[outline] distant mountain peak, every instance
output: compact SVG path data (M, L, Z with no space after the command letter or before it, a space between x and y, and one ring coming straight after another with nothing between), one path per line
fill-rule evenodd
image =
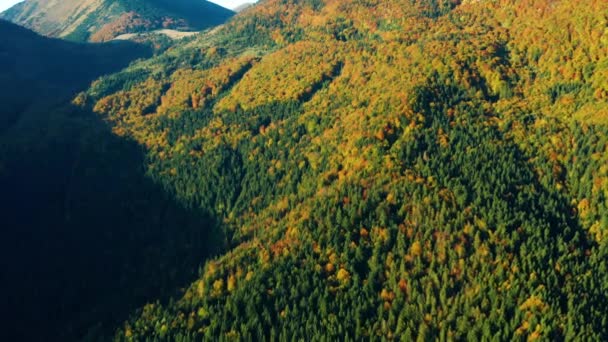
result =
M143 32L158 29L172 29L197 31L221 24L233 15L233 12L220 6L203 0L77 0L26 0L0 14L0 18L8 20L31 29L41 34L52 37L59 37L77 41L108 41L121 34Z

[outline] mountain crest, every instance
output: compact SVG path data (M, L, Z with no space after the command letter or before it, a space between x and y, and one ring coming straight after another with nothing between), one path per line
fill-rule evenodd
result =
M233 15L232 11L204 0L82 0L26 0L0 14L0 18L8 20L31 29L43 35L54 37L60 37L76 41L105 41L110 40L121 34L132 33L161 29L173 29L197 31L223 23Z

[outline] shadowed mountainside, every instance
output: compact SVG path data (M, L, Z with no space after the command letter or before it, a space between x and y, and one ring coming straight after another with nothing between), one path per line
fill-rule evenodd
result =
M3 67L0 71L0 84L2 88L0 99L3 107L0 117L0 132L22 119L26 120L30 112L43 112L49 108L71 99L77 92L89 86L92 81L102 75L117 71L127 66L135 59L150 56L152 52L149 47L129 42L115 42L104 44L81 44L43 37L33 32L6 21L0 19L0 62Z
M79 90L87 87L94 78L124 68L133 59L149 55L149 49L131 43L79 44L41 37L15 25L0 20L0 83L2 108L0 112L0 206L2 221L0 249L1 280L4 293L1 308L2 317L9 318L0 333L3 340L44 341L63 341L80 340L93 332L96 339L106 339L113 334L113 329L136 308L151 300L165 300L174 295L196 275L199 264L209 254L221 250L222 241L214 218L203 212L189 209L147 177L144 165L144 151L138 144L115 136L105 121L85 108L75 107L69 103Z

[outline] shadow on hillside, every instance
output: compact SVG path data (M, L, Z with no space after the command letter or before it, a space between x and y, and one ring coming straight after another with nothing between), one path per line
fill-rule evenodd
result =
M151 46L129 42L113 42L102 44L92 44L76 43L44 37L24 28L0 19L0 90L0 102L2 106L0 110L0 133L4 132L32 113L40 114L73 98L76 93L88 87L92 81L103 75L112 73L123 69L136 59L151 56L153 52Z
M65 104L100 76L121 70L135 60L153 54L150 47L129 42L113 42L105 44L81 44L43 37L16 25L0 20L0 152L0 280L4 294L0 307L4 322L1 334L5 341L80 340L93 328L98 336L108 333L132 311L150 300L167 299L196 274L199 263L216 249L216 222L208 215L186 209L145 176L144 152L137 144L117 138L97 116Z
M0 308L4 323L4 341L81 340L88 334L106 337L135 310L150 301L165 300L175 295L198 274L198 268L205 258L221 249L218 223L208 214L187 209L145 175L144 151L138 144L118 137L95 115L70 106L64 106L38 116L35 133L25 129L13 133L21 139L12 141L0 140L0 207L2 211L2 238L0 242L0 265L4 299Z

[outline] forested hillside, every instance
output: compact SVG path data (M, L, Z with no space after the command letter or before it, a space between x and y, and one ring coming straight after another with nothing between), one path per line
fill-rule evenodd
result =
M71 110L88 114L107 125L106 139L138 149L141 181L184 210L157 220L163 227L156 244L146 241L149 213L158 206L152 199L141 209L132 206L142 198L136 185L118 204L88 193L87 186L124 188L129 179L116 176L83 178L71 188L84 199L69 203L87 203L75 240L96 231L97 217L122 225L130 237L118 246L137 251L115 275L130 275L125 294L175 274L167 288L147 287L145 302L111 333L117 341L266 340L608 340L608 4L601 0L508 0L484 1L418 0L265 0L230 20L224 26L98 80L73 100ZM122 153L110 153L120 159L106 163L106 169L132 164ZM169 262L155 270L147 251L160 250L155 259ZM107 337L107 331L89 326L88 337ZM201 250L211 244L219 254L206 260ZM108 217L107 204L129 209ZM157 273L137 273L140 262ZM84 240L82 247L96 246L96 240ZM120 252L108 261L123 262Z
M99 42L111 40L119 35L129 33L147 32L159 29L174 29L190 31L198 31L221 24L227 20L234 12L204 0L25 0L0 14L0 18L8 20L31 29L43 35L54 37L60 37L70 40L82 42L88 41Z
M78 99L110 122L116 135L132 138L147 148L148 175L192 207L211 211L221 219L231 247L223 256L207 262L199 277L178 301L167 305L150 303L117 333L116 339L266 338L433 339L606 339L608 326L606 319L608 196L606 143L608 50L607 5L601 1L329 1L266 1L233 20L217 34L100 81ZM127 84L131 72L141 76L141 82Z

